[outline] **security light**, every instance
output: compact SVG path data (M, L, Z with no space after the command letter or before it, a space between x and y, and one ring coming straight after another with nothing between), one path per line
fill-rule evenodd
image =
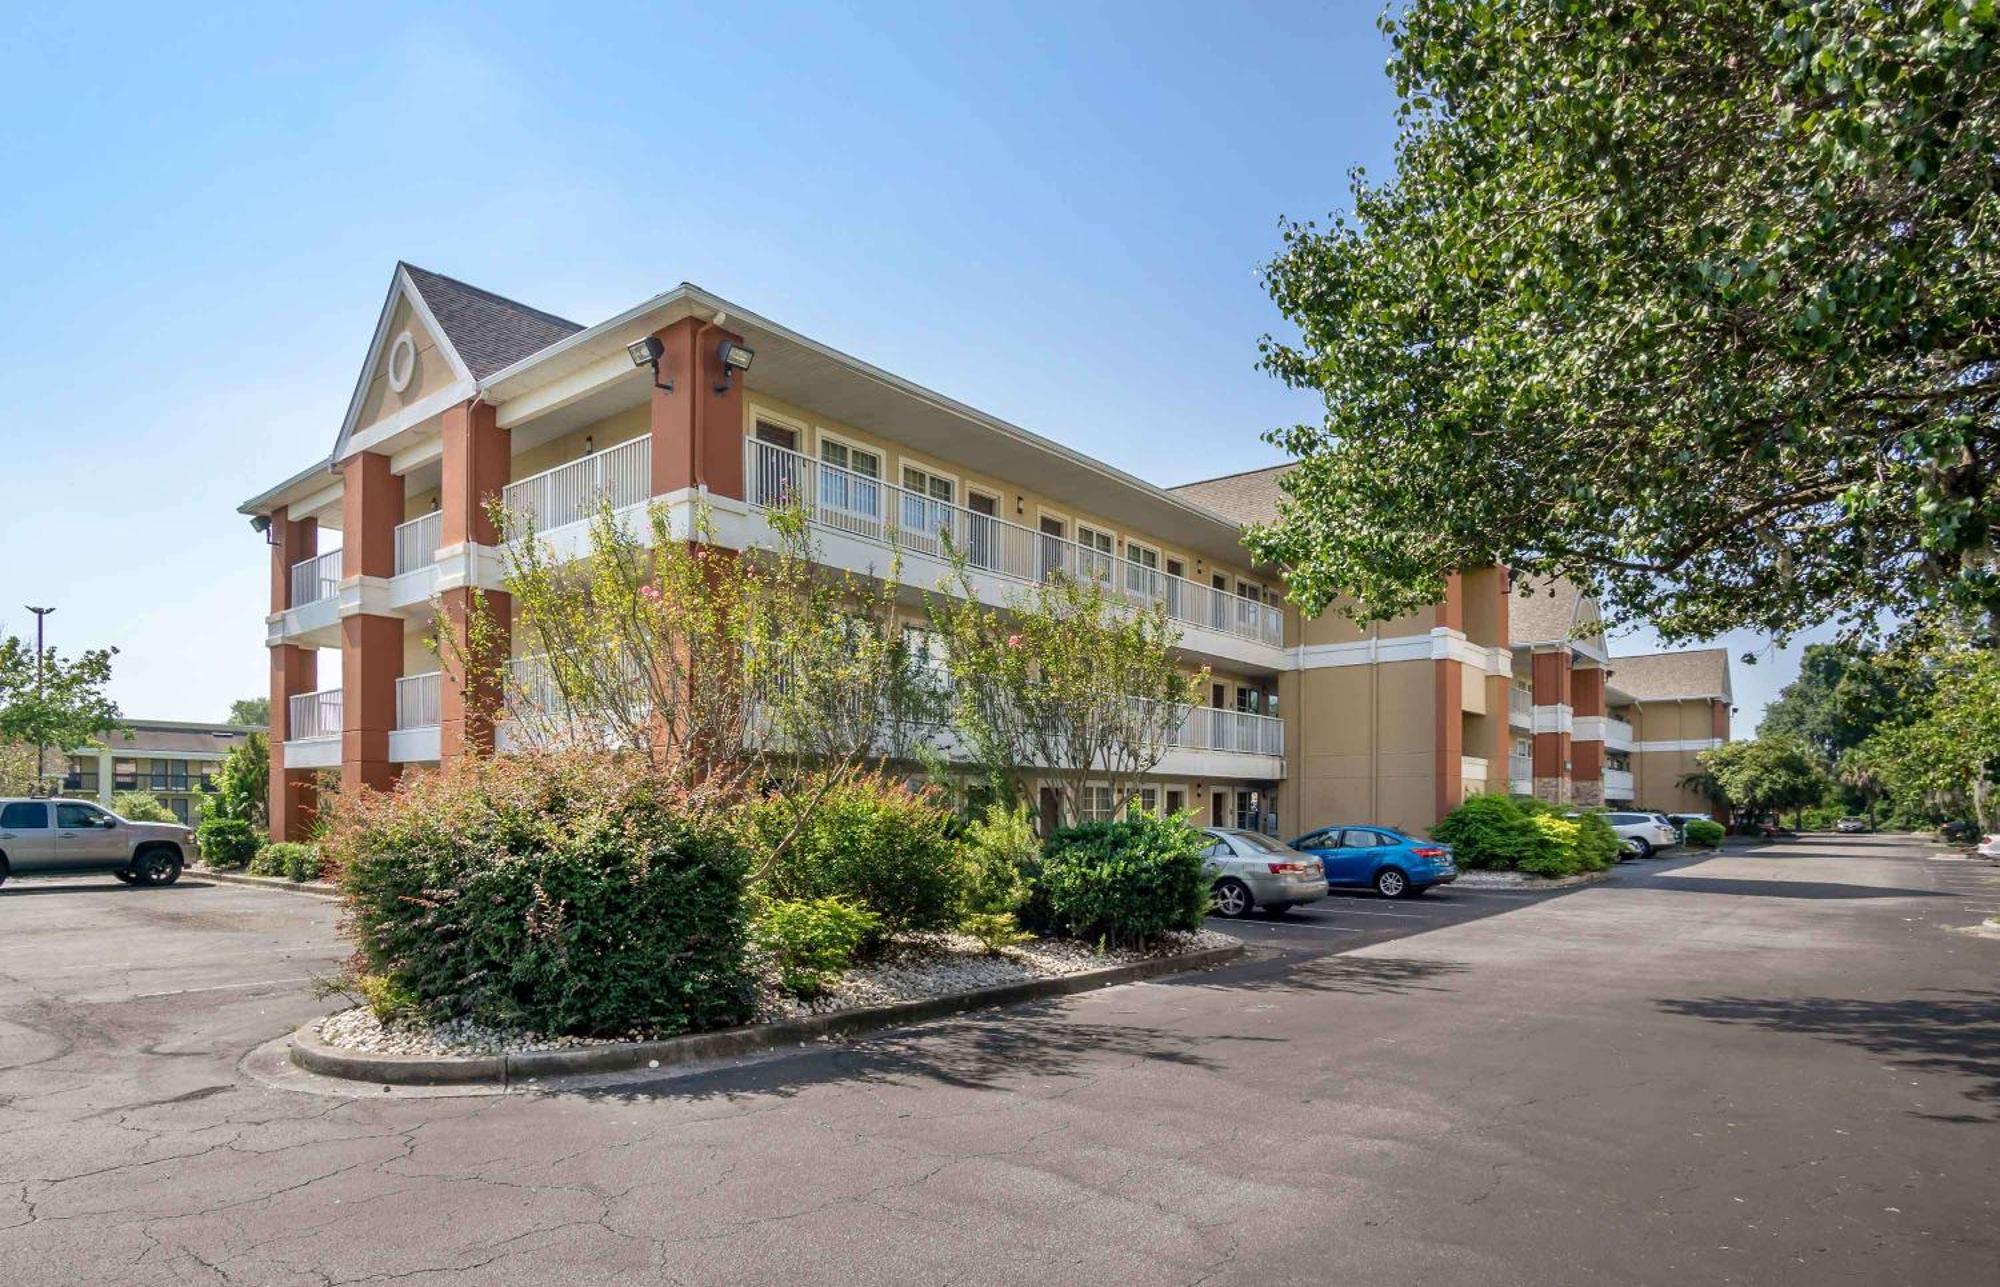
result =
M267 515L258 514L251 517L250 522L254 532L264 536L267 544L272 545L277 544L271 533L272 525L271 518Z
M718 355L722 376L715 386L715 392L719 394L727 392L732 373L736 371L748 371L754 358L754 351L738 342L724 339L719 346Z
M628 353L635 367L651 368L655 387L673 393L675 385L672 380L662 381L659 377L659 362L664 350L663 342L656 336L649 335L628 345Z

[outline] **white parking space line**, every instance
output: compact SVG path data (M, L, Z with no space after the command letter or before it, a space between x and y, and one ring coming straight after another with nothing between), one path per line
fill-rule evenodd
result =
M1357 907L1349 907L1339 903L1324 903L1313 906L1313 912L1324 914L1364 916L1419 920L1430 920L1434 917L1419 913L1382 911Z
M1338 926L1316 923L1301 921L1270 921L1232 927L1239 929L1261 928L1274 929L1306 930L1324 932L1358 934L1371 932L1360 928Z

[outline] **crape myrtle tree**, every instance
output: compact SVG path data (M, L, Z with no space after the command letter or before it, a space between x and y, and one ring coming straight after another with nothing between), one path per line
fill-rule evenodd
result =
M10 778L26 778L26 786L46 785L54 762L121 727L118 704L104 694L116 648L87 650L72 659L65 659L50 647L37 656L35 644L10 635L0 640L0 747L20 748L7 754Z
M995 608L980 603L962 565L940 595L931 597L930 614L949 677L951 728L964 742L963 748L993 779L1010 784L1016 798L1028 798L1030 782L1038 778L1054 792L1061 826L1081 821L1086 784L1101 783L1110 788L1112 812L1122 811L1144 775L1157 767L1205 686L1208 672L1184 673L1170 655L1180 636L1163 603L1136 606L1111 595L1100 580L1054 573Z
M490 606L475 597L460 637L442 624L435 644L449 680L501 695L510 733L528 748L611 747L702 800L726 801L769 786L782 786L795 824L765 855L777 857L827 793L869 767L918 756L916 742L935 721L911 675L895 613L897 588L893 567L877 578L832 571L816 561L805 516L795 509L772 512L770 545L741 551L721 548L704 510L678 531L669 508L655 504L635 523L605 506L591 517L587 555L567 560L518 515L495 515L509 535L502 587L512 596L512 634L523 659L510 662Z
M1672 642L1748 627L1785 635L1826 620L1865 633L1879 619L1913 622L1942 609L1992 616L2000 606L1994 527L2000 511L2000 68L1993 0L1617 0L1412 0L1385 15L1400 128L1393 180L1352 177L1352 214L1323 227L1288 222L1266 285L1296 335L1263 342L1264 366L1288 383L1323 397L1324 419L1270 435L1294 458L1278 520L1251 536L1251 549L1288 570L1292 598L1313 613L1335 603L1359 619L1388 618L1440 600L1452 570L1499 563L1538 578L1565 574L1601 594L1616 624L1644 615Z
M1754 821L1767 813L1774 814L1787 810L1799 811L1822 800L1827 781L1803 744L1786 737L1764 737L1755 740L1729 743L1701 753L1697 760L1719 794L1743 821Z

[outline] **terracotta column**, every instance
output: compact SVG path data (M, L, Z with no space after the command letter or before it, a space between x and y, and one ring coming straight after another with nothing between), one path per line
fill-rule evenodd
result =
M403 672L404 621L398 616L355 611L341 617L343 684L341 782L344 793L364 788L387 789L395 781L396 769L389 759L389 735L396 723L396 682ZM394 532L404 513L404 480L392 471L387 456L362 452L343 461L343 580L387 580L394 575Z
M1597 805L1604 803L1603 772L1606 743L1601 740L1571 740L1571 800L1579 805ZM1574 718L1593 717L1602 718L1607 714L1605 702L1605 670L1597 666L1571 667L1572 712Z
M1433 822L1441 818L1463 801L1463 724L1464 718L1463 661L1450 655L1434 658L1434 689L1435 794ZM1448 578L1446 597L1436 610L1437 627L1464 632L1464 585L1462 575L1455 573Z
M651 450L652 494L656 497L704 485L714 495L740 499L745 496L744 473L743 372L731 373L725 390L716 389L724 380L719 348L725 340L740 343L741 337L712 324L689 318L656 333L665 348L659 364L661 383L673 382L673 392L654 388L651 403Z
M462 755L490 752L493 748L493 723L503 699L497 673L511 652L512 597L500 591L458 585L440 594L441 619L450 639L440 659L440 759L447 763ZM447 410L443 418L442 547L497 547L502 538L489 507L501 497L512 473L511 435L497 425L493 406L473 401ZM468 629L476 600L482 603L489 629L476 641Z
M313 691L317 683L317 651L288 643L269 646L270 764L267 804L269 831L272 839L305 840L314 811L313 780L311 771L287 771L284 766L284 743L288 736L290 696ZM281 513L272 516L270 533L271 613L280 613L290 606L290 571L293 564L317 554L317 523L313 520L292 520Z
M1534 792L1537 798L1557 803L1568 803L1570 794L1571 734L1559 728L1544 731L1540 725L1551 718L1558 719L1571 705L1571 657L1566 649L1537 652L1532 656L1532 684L1537 726L1533 739Z

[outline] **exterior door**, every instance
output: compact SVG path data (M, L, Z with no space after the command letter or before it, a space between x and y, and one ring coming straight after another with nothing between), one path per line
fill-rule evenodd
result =
M1178 788L1168 788L1165 793L1165 811L1170 817L1186 811L1187 805L1186 790Z
M1041 578L1046 579L1052 572L1067 571L1065 554L1066 548L1066 527L1064 521L1044 516L1039 519L1039 529L1042 534L1038 571Z
M1225 790L1217 789L1211 793L1211 825L1220 827L1228 825L1227 810L1227 794Z
M1184 619L1187 608L1184 590L1185 566L1181 560L1170 558L1165 561L1166 582L1164 587L1169 614L1177 619Z
M0 806L0 851L4 851L11 873L18 875L49 870L52 836L48 803L44 801L16 801Z
M995 565L999 526L997 498L976 492L967 492L967 507L970 512L967 548L967 559L973 566L991 570Z
M106 869L123 866L127 856L124 850L123 836L114 817L93 805L74 801L54 801L55 823L52 850L54 865L71 870Z
M785 505L800 497L801 471L798 464L799 435L794 428L758 421L754 433L756 441L781 450L758 450L754 456L756 463L754 477L748 480L752 502L765 507Z

